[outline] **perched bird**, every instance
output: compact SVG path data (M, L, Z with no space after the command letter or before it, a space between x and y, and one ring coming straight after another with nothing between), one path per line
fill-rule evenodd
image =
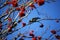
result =
M40 18L38 17L34 17L36 18L32 18L29 22L29 23L38 22Z

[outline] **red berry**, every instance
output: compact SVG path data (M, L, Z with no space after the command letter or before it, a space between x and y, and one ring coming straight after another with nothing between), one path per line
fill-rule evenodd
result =
M38 0L37 2L39 6L44 4L44 0Z
M35 37L33 37L32 40L37 40L37 38Z
M23 28L25 25L26 27L26 23L22 23Z
M0 23L0 27L2 27L2 23Z
M13 7L17 7L18 6L17 2L12 2Z
M8 25L8 31L9 33L12 29L12 27L9 23Z
M21 11L19 14L20 18L21 17L25 16L24 11Z
M29 35L33 37L34 37L33 31L30 31Z
M32 0L36 3L38 1L36 0Z
M51 30L52 35L53 34L56 34L56 31L55 30Z
M20 10L23 11L25 11L25 7L23 6L21 6Z
M21 9L18 7L15 9L19 11Z
M2 22L0 20L0 30L2 30Z
M40 36L38 36L38 40L41 40L42 37Z
M12 20L12 18L8 18L8 21L11 22Z
M18 5L17 0L12 0L12 3L13 7L17 7Z
M17 2L19 0L10 0L12 1L16 1Z
M12 27L8 27L8 31L9 33L12 29Z

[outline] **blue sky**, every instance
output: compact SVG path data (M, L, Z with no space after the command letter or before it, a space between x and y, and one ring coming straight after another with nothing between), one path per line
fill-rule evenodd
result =
M39 27L40 24L36 22L36 23L26 26L23 28L15 32L10 35L7 36L7 38L8 40L12 40L12 38L14 38L19 32L23 33L27 31L28 33L30 30L34 30L34 32L35 36L42 36L42 38L42 40L45 40L43 38L47 38L51 35L52 35L50 31L53 29L56 30L60 29L60 22L58 23L57 24L55 20L41 20L43 21L39 21L42 22L44 25L44 27L42 28ZM35 5L40 15L39 16L36 10L36 9L32 10L28 17L23 19L23 22L28 23L28 22L31 18L36 17L45 18L47 16L50 18L59 18L60 20L60 0L56 0L56 2L53 2L49 3L45 2L45 4L41 6L36 5L38 4L33 4ZM6 8L7 10L9 6L5 6L4 8L0 9L0 14L4 13L6 10ZM43 36L42 35L42 31L43 33L45 31L48 26L49 28ZM16 28L20 28L21 27L21 23L19 23L16 27ZM23 38L26 40L31 40L31 38ZM53 35L51 38L53 37L53 39L52 40L57 40ZM15 13L14 16L15 14L14 18L18 12L18 11L13 12ZM60 35L60 32L58 32L56 33ZM28 37L28 34L24 34L27 35ZM19 40L19 39L20 38L16 39ZM50 40L52 39L48 39ZM1 5L1 4L0 3L0 5ZM29 27L30 27L30 28L29 29Z

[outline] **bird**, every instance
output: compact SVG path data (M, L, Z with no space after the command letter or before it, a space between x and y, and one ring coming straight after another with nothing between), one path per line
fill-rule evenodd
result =
M28 22L36 22L41 18L37 17L35 17L33 18Z

